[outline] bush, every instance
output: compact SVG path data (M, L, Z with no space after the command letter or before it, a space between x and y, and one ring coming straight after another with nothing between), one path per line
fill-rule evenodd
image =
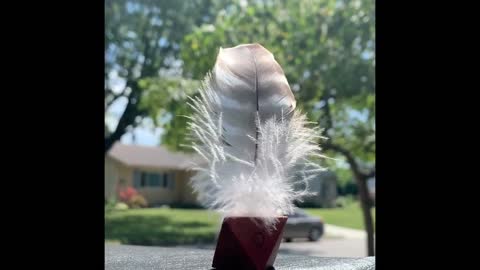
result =
M128 203L134 196L138 195L138 192L132 187L128 187L121 189L119 192L119 197L120 201L125 202L123 203Z
M114 208L116 210L125 210L129 209L129 207L126 203L120 202L116 204Z
M347 204L345 197L346 196L339 196L336 200L335 205L337 206L335 207L339 207L342 208L346 206Z
M132 196L128 202L129 203L127 203L130 208L144 208L148 206L148 203L146 199L142 196L138 194Z
M356 201L355 198L355 196L351 195L347 195L345 196L341 196L337 197L336 201L335 202L336 207L340 207L342 208L347 206L350 205Z
M139 194L135 188L131 187L125 187L119 191L118 198L119 196L120 201L128 206L128 208L144 208L148 206L148 202L147 201L143 196ZM119 206L123 208L125 207L123 206Z
M106 213L112 211L115 207L116 202L115 199L108 199L110 200L105 199L105 211Z
M356 183L350 182L342 186L337 186L337 194L341 196L356 195L358 195L358 189Z

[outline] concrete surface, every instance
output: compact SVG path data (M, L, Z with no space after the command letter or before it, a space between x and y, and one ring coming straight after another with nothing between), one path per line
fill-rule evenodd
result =
M323 238L316 242L301 241L285 242L281 243L279 250L279 253L313 256L328 257L363 257L367 256L366 239L353 239L331 238Z
M362 257L367 256L367 239L365 231L353 229L327 224L325 224L325 235L317 242L311 242L304 240L295 240L289 243L283 242L280 247L280 252L292 254L327 257Z
M105 244L105 270L121 270L132 269L141 270L145 269L176 270L210 270L213 256L213 250L175 248L153 247ZM348 270L360 269L365 270L375 269L375 257L355 258L325 258L283 254L279 253L274 265L276 270Z
M363 230L352 229L329 224L325 224L325 233L327 237L332 238L337 238L356 239L366 239L366 232Z

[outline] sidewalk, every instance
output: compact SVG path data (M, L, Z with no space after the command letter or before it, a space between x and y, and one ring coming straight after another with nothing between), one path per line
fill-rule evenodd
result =
M355 239L366 239L366 232L363 230L352 229L338 226L329 224L325 224L325 237L330 238L334 238Z

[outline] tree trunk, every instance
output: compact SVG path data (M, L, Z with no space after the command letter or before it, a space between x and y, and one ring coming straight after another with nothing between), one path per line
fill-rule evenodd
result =
M367 256L374 256L375 252L374 245L374 228L372 216L371 212L372 206L371 200L368 192L367 183L367 178L363 175L355 175L355 177L359 191L360 200L362 212L364 219L364 223L367 235Z
M106 156L108 152L112 147L115 142L119 140L121 136L115 136L114 138L113 134L106 138L105 137L104 143L105 141L104 155Z
M367 256L374 256L375 252L374 245L374 229L372 217L371 212L372 205L373 205L368 191L367 182L367 178L375 174L375 171L365 174L361 172L356 161L350 152L338 145L330 143L323 144L324 149L332 150L341 154L344 156L349 164L350 168L355 179L359 190L360 203L364 220L365 228L367 236Z
M107 153L114 144L116 142L120 140L122 136L126 131L127 127L131 125L135 125L135 118L142 115L146 112L138 108L137 104L140 99L140 90L135 82L127 82L127 86L131 87L131 92L128 97L128 102L124 111L120 118L116 128L114 132L105 138L105 143L104 154L106 155Z

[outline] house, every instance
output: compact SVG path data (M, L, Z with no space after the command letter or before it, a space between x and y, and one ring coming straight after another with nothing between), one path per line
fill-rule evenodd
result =
M324 207L326 208L335 207L337 196L337 178L336 174L332 171L327 170L320 173L315 177L309 180L309 189L313 192L315 192L315 195L309 196L304 199L302 205L312 207Z
M147 201L150 206L165 204L190 205L198 205L196 198L189 183L192 172L188 170L194 162L200 162L201 159L196 155L169 151L164 147L155 147L132 145L128 145L116 143L107 154L105 158L105 199L109 199L116 196L119 188L129 186L134 187Z
M199 204L189 182L191 177L194 172L189 170L194 163L201 164L202 160L199 155L168 151L164 146L157 147L133 145L128 145L117 143L110 149L105 158L105 199L107 200L116 196L118 191L122 187L134 187L147 201L150 206L166 204L171 205L181 205L198 206ZM325 171L309 181L309 186L312 191L317 192L315 196L307 197L304 203L307 206L324 207L333 207L337 196L336 189L336 175L330 171Z

